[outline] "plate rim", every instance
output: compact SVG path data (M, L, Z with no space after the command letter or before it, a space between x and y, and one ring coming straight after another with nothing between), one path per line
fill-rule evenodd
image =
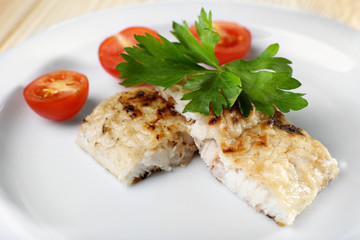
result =
M56 24L28 38L14 47L6 51L0 55L0 65L10 55L16 55L25 45L30 45L37 40L35 39L41 38L45 35L51 33L52 31L56 32L60 28L73 24L79 21L85 21L90 18L94 18L98 15L104 14L108 12L130 9L135 9L139 7L146 8L157 6L164 6L188 4L188 1L184 0L176 0L174 1L152 2L138 3L134 3L124 6L120 6L99 10L66 20ZM221 2L221 4L229 4L246 5L263 8L272 9L276 9L282 11L297 13L296 17L305 16L313 18L317 21L321 21L326 24L333 25L346 31L351 32L360 39L360 32L350 26L335 20L299 9L266 3L256 2L226 0ZM7 101L8 96L12 94L13 86L18 86L19 83L9 84L7 89L5 84L0 85L1 86L5 85L4 95L0 97L0 115L2 111L2 107ZM6 200L6 198L2 188L0 188L0 212L5 212L4 208L8 210L13 208ZM214 0L204 1L197 0L194 2L202 3L206 5L211 4L220 4L219 2ZM16 216L19 213L14 212ZM9 210L13 211L17 210Z

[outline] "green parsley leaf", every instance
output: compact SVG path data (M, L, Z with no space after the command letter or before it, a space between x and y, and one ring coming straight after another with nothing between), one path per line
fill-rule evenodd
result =
M303 98L304 94L287 91L297 88L302 84L292 77L291 63L287 58L275 57L279 48L279 44L272 44L261 54L252 61L238 60L220 66L214 52L215 47L220 38L219 34L212 29L212 18L211 11L208 15L203 8L195 25L199 36L200 42L192 35L186 22L181 25L174 21L172 34L177 38L178 42L171 42L159 34L160 41L148 34L144 36L134 35L139 45L125 49L126 54L122 54L125 61L119 64L116 68L121 74L121 78L126 80L120 84L128 87L146 83L166 88L185 80L183 88L190 91L183 96L181 100L190 100L183 112L197 112L208 116L211 110L218 116L222 113L223 108L231 109L236 102L241 112L246 118L253 109L253 103L257 110L269 115L274 115L274 105L281 111L299 110L307 106L307 101Z
M275 105L281 112L288 112L291 110L299 110L307 106L307 101L303 98L304 94L300 93L293 93L285 90L289 90L297 88L302 84L295 79L291 77L292 69L289 65L291 62L284 58L274 58L275 54L278 52L279 46L278 44L272 44L258 57L252 61L238 60L223 65L224 68L240 77L244 94L239 98L238 102L244 116L247 116L252 108L247 99L250 99L253 104L255 105L256 109L268 115L273 115L275 111L273 105Z
M209 115L210 107L209 109L210 103L215 114L218 116L222 113L223 107L231 108L234 104L241 92L241 82L239 77L234 74L230 72L215 72L196 75L194 75L186 81L188 82L184 85L184 89L191 90L196 90L191 92L187 93L183 96L182 100L191 100L187 105L184 110L184 112L198 112L205 115Z
M159 36L162 42L162 43L152 36L148 34L145 36L136 35L135 38L139 43L139 47L124 48L127 54L121 54L125 61L116 66L116 68L121 74L121 78L127 79L121 84L127 87L138 85L142 83L147 83L164 87L169 87L177 83L190 74L195 74L204 71L205 69L184 56L184 54L178 50L176 46L163 37Z
M173 34L179 41L183 47L183 51L186 51L186 54L199 63L203 63L216 68L220 69L219 63L214 53L215 46L220 38L219 34L212 30L212 22L211 11L208 17L203 8L199 17L199 18L199 22L195 22L195 25L198 32L201 43L192 35L186 22L181 25L177 23L173 22Z
M241 113L242 113L243 116L248 117L250 115L250 111L254 110L248 96L247 95L244 91L242 91L237 100L238 105Z

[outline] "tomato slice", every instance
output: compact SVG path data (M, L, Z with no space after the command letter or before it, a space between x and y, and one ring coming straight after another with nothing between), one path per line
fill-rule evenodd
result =
M58 72L48 73L36 79L26 86L23 92L23 95L27 103L36 113L45 118L56 121L62 121L70 118L74 116L79 112L86 101L88 96L89 86L88 80L85 75L72 71L56 71Z
M109 37L102 42L99 48L98 54L100 62L104 69L113 76L118 78L120 74L115 68L118 64L124 61L120 54L125 52L124 47L130 47L139 43L134 39L134 34L139 35L145 35L145 33L148 33L156 38L160 40L158 36L156 31L145 27L131 27L123 30L117 34Z
M233 22L219 21L213 21L213 29L220 34L220 39L215 48L215 55L218 60L220 65L239 59L245 56L248 51L249 51L251 42L251 36L250 31L246 28L238 24ZM195 25L190 27L190 31L193 35L195 37L199 40Z

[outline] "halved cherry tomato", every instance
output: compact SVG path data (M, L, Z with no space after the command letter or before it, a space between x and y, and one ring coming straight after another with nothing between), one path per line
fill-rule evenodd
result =
M220 35L220 39L215 48L215 55L221 65L237 59L239 59L246 55L246 54L250 48L251 40L251 36L250 31L246 28L234 22L215 21L211 24L213 24L213 29ZM199 40L195 25L190 28L190 32Z
M145 35L145 33L148 33L156 38L160 40L158 36L156 31L145 27L131 27L121 31L117 34L109 37L103 41L99 48L98 54L100 62L104 69L109 73L115 77L119 77L120 74L115 68L118 64L124 61L120 54L125 52L124 47L130 47L139 43L134 39L134 34L141 35Z
M89 86L87 77L85 75L72 71L56 71L58 72L48 73L36 79L26 86L23 92L23 95L27 103L36 113L45 118L56 121L62 121L72 117L78 113L86 101L88 96Z

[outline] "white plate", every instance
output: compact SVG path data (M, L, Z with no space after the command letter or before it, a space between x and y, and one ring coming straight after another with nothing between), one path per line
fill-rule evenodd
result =
M360 33L341 24L306 13L264 5L229 2L198 2L190 4L183 2L167 2L156 4L147 4L106 10L67 22L33 37L0 57L0 209L1 229L22 239L224 239L360 239L360 233L360 162L359 158L360 112ZM310 105L304 110L287 114L288 118L325 144L334 157L338 159L341 167L341 173L296 220L293 226L279 227L272 220L254 211L213 178L201 160L197 157L187 168L178 168L171 172L157 174L130 188L125 187L74 143L81 120L103 99L122 89L113 78L103 71L97 59L98 44L105 38L128 26L143 25L156 29L168 38L172 20L193 22L203 5L206 10L212 10L214 18L238 22L250 28L253 35L253 46L250 56L256 55L271 43L278 42L281 48L279 54L293 60L294 76L304 84L300 90L306 92ZM91 84L89 100L77 118L67 123L54 123L40 118L27 107L22 96L22 88L37 76L60 69L69 69L87 74ZM1 238L11 237L3 231Z

